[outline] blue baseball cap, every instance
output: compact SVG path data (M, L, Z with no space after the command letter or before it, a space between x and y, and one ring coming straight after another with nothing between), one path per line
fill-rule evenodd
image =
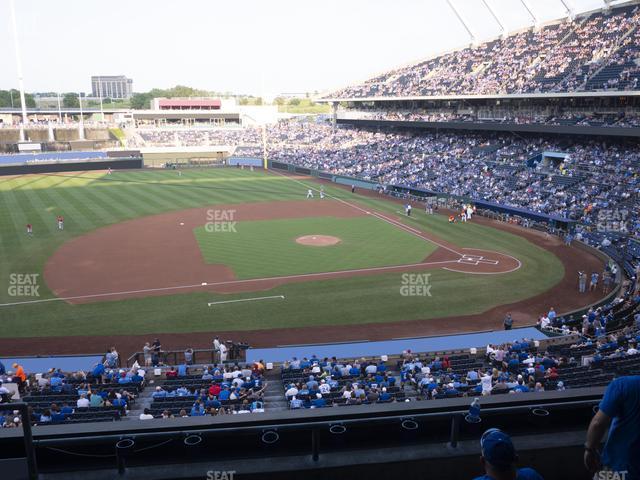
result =
M515 449L511 439L507 434L496 428L485 431L481 438L481 447L482 455L489 464L499 469L505 469L511 466L516 461L517 457Z

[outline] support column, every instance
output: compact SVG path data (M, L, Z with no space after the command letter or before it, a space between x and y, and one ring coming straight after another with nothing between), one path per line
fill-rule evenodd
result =
M488 0L482 0L483 3L487 9L489 11L500 28L502 33L500 34L504 37L505 36L507 32L504 26L494 11L489 5L487 1Z
M336 127L337 123L337 114L338 102L332 102L331 105L331 113L332 111L331 118L331 123L334 128Z
M560 1L565 8L568 16L571 21L573 21L575 16L573 10L566 0L560 0Z
M467 32L470 38L472 44L476 44L476 39L474 35L470 29L464 21L459 13L452 3L451 0L446 0L449 6L456 16Z
M520 0L522 4L525 8L533 20L534 24L534 27L537 28L538 26L538 21L536 17L532 11L525 2L525 0Z

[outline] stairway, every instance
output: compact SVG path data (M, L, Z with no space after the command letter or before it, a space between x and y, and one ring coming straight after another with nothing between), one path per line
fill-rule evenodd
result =
M601 85L605 83L608 79L618 77L621 71L629 66L628 64L614 65L610 63L611 58L619 51L622 44L625 39L636 31L636 26L632 26L625 34L620 37L615 45L611 50L607 58L603 59L601 66L591 74L585 82L580 86L580 90L596 90L602 88ZM629 45L628 47L633 47L633 45Z
M267 385L263 395L265 411L268 412L276 412L285 411L289 409L287 400L285 399L282 381L278 370L269 372L265 376L265 380Z

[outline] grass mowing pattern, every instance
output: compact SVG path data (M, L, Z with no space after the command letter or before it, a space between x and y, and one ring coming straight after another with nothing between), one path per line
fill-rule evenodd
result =
M343 218L326 217L256 221L242 221L237 224L236 232L207 232L205 226L195 229L195 234L204 257L207 263L229 265L239 279L259 278L366 268L371 267L419 263L435 250L434 245L378 219L369 217ZM332 246L320 247L307 246L296 243L295 239L301 236L314 234L335 236L341 239L340 243Z
M270 292L287 296L286 302L252 302L216 306L215 316L205 302L256 296L252 292L236 295L195 293L72 306L62 302L0 308L0 336L7 337L133 334L231 330L388 322L480 313L496 305L514 302L533 296L554 286L564 275L562 263L550 253L517 236L473 223L449 225L445 216L428 216L414 208L414 217L402 220L407 224L430 231L459 245L500 251L517 257L524 264L520 270L504 275L468 275L440 270L432 270L432 297L404 297L400 295L401 275L396 273L282 285ZM174 171L119 171L110 176L97 172L0 178L0 303L33 299L10 297L8 291L9 273L41 273L46 260L64 241L102 226L145 215L202 206L248 202L304 199L307 188L285 177L234 169L185 170L180 178ZM395 213L400 207L388 202L356 196L330 185L324 185L327 194L388 213ZM57 214L65 215L65 232L58 232L54 221ZM25 233L26 222L34 225L34 238L28 238ZM52 297L41 281L40 298Z

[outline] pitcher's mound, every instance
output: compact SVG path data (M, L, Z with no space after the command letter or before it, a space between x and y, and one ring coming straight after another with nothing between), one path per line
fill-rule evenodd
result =
M321 247L334 245L340 243L341 239L337 237L333 236L323 235L307 235L296 238L296 242L303 245Z

